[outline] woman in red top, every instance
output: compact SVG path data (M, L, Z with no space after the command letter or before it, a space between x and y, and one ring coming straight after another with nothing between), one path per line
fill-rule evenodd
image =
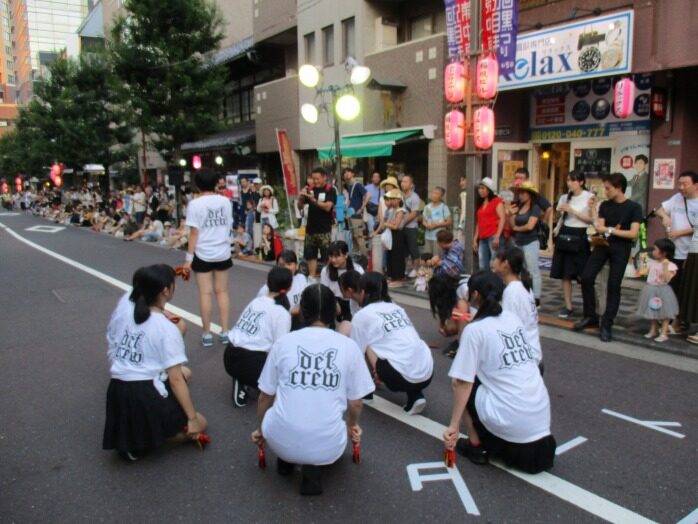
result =
M478 187L479 204L477 211L477 223L475 229L473 241L473 249L478 253L480 270L489 270L491 261L500 245L500 240L506 221L503 202L496 194L496 190L494 182L491 178L487 177L482 179Z

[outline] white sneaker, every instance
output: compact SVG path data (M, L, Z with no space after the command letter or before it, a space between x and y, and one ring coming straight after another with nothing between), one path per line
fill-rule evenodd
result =
M407 415L416 415L421 413L425 409L426 403L426 398L419 398L413 403L411 407L406 405L403 409Z
M417 277L417 273L415 269L412 269L407 276L409 278L415 278Z

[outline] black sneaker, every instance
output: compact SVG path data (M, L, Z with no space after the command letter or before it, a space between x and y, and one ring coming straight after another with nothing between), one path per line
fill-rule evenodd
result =
M421 413L424 409L426 405L426 399L421 395L410 400L408 396L408 402L403 408L404 412L408 415L416 415Z
M320 467L312 465L303 465L301 469L302 479L300 490L300 494L309 496L320 495L323 493L321 481L321 471Z
M233 401L235 406L239 408L245 407L247 404L247 399L248 395L247 388L243 385L237 380L233 380Z
M457 337L456 339L452 341L446 346L442 352L443 355L449 356L449 358L453 358L458 349L459 345L459 340Z
M473 446L468 439L462 438L457 441L456 447L456 451L467 458L476 465L484 465L488 464L488 454L481 445L477 447Z
M562 319L566 319L570 317L573 313L573 309L568 309L564 306L560 311L558 315L558 318Z

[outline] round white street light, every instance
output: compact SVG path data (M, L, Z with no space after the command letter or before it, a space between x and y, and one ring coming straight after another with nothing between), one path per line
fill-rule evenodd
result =
M185 167L187 164L187 163L186 159L183 158L179 160L179 164L181 167Z
M335 108L337 114L342 120L349 121L353 120L360 114L360 101L352 94L345 94L337 100Z
M318 70L314 65L305 64L300 67L299 72L299 79L302 84L307 87L313 88L318 85L320 79L320 75Z
M221 165L223 164L223 157L219 155L215 157L215 163L220 166Z
M360 85L365 83L369 78L371 74L370 68L366 66L357 65L352 68L350 76L350 82L355 85Z
M304 120L309 123L314 124L318 121L318 111L314 104L306 103L301 106L301 114Z

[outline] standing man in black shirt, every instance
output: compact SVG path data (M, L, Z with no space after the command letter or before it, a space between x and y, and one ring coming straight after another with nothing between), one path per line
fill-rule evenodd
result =
M638 234L642 217L642 207L625 196L627 181L624 175L615 173L608 176L603 183L608 200L602 203L598 212L598 217L594 223L597 232L604 235L609 245L594 247L581 275L584 310L584 318L575 324L574 329L581 330L587 327L599 325L599 320L596 310L594 287L596 277L606 262L611 264L608 278L606 308L600 324L600 340L607 342L612 338L611 327L619 308L621 295L621 285L630 254L633 240Z
M333 222L333 209L337 200L336 189L327 183L327 172L321 167L317 167L312 170L313 184L313 189L304 188L297 204L300 210L307 204L309 205L304 245L304 257L308 264L309 276L315 278L316 274L318 255L320 251L320 259L324 262L327 258L327 250L331 241L331 234Z

